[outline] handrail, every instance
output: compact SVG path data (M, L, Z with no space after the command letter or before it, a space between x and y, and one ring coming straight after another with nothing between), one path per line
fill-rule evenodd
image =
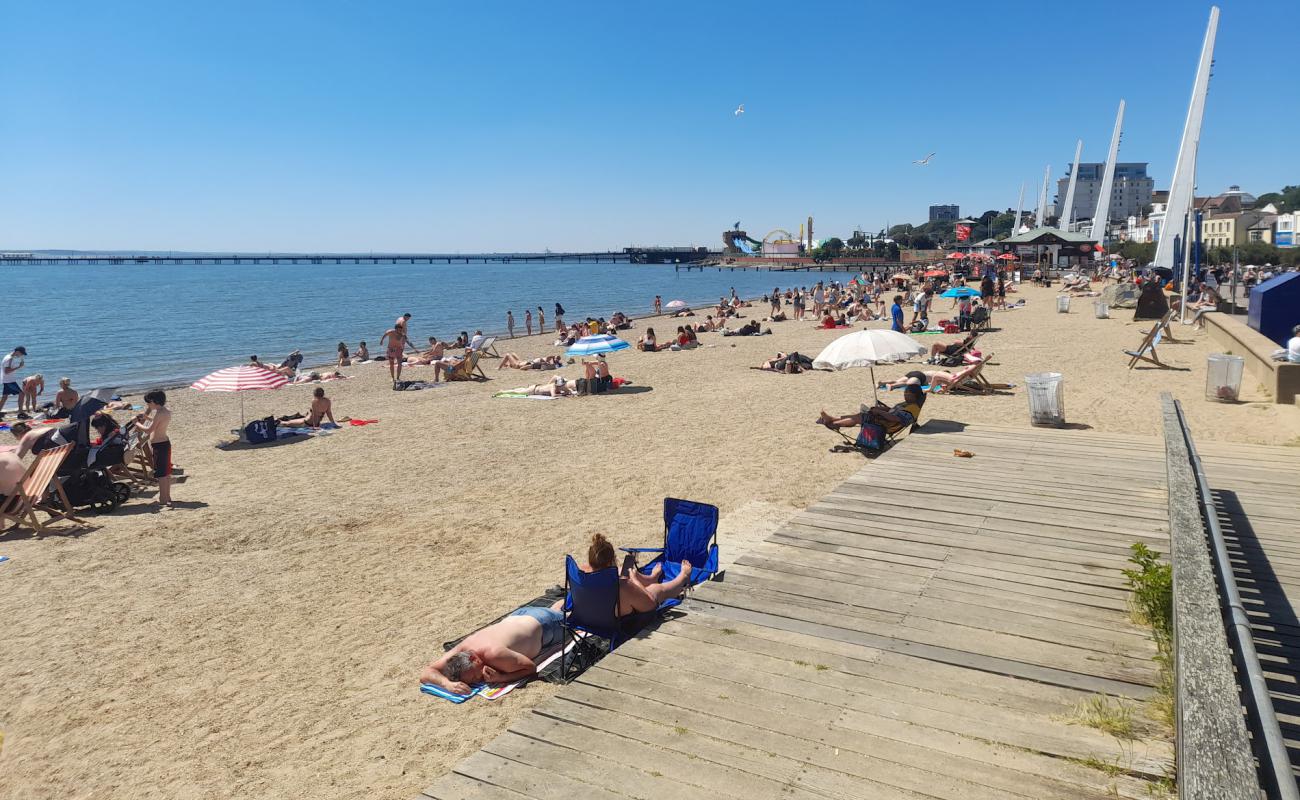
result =
M1300 790L1293 775L1289 756L1254 642L1249 618L1243 605L1233 572L1230 558L1201 460L1196 449L1179 402L1174 399L1173 406L1185 442L1198 491L1202 516L1206 527L1221 595L1226 627L1239 676L1245 676L1244 694L1254 740L1262 744L1259 755L1260 771L1271 780L1273 791L1268 796L1281 800L1300 800Z

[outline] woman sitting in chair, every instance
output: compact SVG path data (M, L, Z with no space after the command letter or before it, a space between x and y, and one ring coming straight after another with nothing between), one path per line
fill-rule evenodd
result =
M815 422L836 431L841 428L873 425L879 427L884 434L892 435L917 422L925 401L919 380L913 377L907 379L903 402L890 408L878 402L872 407L863 406L859 413L838 417L832 416L823 410Z
M654 611L663 601L678 596L689 581L692 569L690 561L682 560L680 573L673 580L660 583L661 569L657 564L648 576L641 573L636 567L634 556L630 553L625 557L620 574L618 616ZM613 545L600 533L595 533L592 538L588 553L588 563L584 569L591 572L616 567L616 557Z

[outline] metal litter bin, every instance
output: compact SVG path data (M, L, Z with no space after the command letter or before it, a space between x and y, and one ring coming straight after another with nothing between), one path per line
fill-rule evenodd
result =
M1044 372L1026 375L1027 394L1029 399L1031 424L1059 427L1064 426L1063 377L1061 373L1051 372Z

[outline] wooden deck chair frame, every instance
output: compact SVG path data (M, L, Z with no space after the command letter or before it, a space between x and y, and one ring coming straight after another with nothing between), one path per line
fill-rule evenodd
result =
M983 370L991 361L994 354L990 353L981 360L973 372L960 383L944 389L945 393L960 393L985 395L1000 391L1005 391L1012 388L1010 384L990 382L983 374Z
M1164 341L1170 343L1184 344L1189 343L1189 340L1183 340L1175 337L1172 327L1172 322L1179 312L1171 309L1162 319L1159 324L1159 329L1163 336Z
M15 489L14 493L6 498L0 506L0 529L8 528L8 522L12 517L16 527L26 522L38 535L46 531L50 523L58 519L66 519L78 524L83 524L81 520L71 514L71 505L56 475L59 468L75 446L70 443L41 452L30 465L26 473ZM52 491L57 494L62 508L54 506L45 499ZM42 523L36 515L37 510L47 513L50 519Z
M155 485L153 452L147 436L134 433L128 433L128 442L129 446L123 463L111 469L110 473L123 476L131 484L138 488L144 488Z
M468 351L464 360L453 369L445 374L445 381L467 381L472 380L485 381L489 378L483 371L479 361L482 356L481 350Z
M501 358L501 356L495 347L495 343L499 337L493 336L484 339L477 351L485 356L497 358Z
M1139 347L1132 351L1126 350L1122 352L1131 357L1127 368L1133 369L1139 361L1146 362L1167 370L1171 367L1160 360L1156 348L1160 343L1164 334L1163 327L1167 322L1159 321L1148 331Z

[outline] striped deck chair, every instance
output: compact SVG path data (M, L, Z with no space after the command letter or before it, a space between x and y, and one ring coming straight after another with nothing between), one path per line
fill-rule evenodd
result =
M1134 351L1122 351L1131 358L1128 367L1131 371L1140 360L1165 369L1171 368L1160 360L1156 348L1160 344L1164 334L1163 326L1166 322L1157 322L1147 334L1139 347Z
M468 351L466 357L452 369L443 374L446 381L485 381L489 378L482 370L479 361L482 356L482 349Z
M71 505L60 483L55 477L58 470L73 448L73 442L62 446L43 451L33 461L12 495L6 497L0 505L0 529L7 527L9 520L13 519L15 528L25 522L38 534L44 532L50 523L56 519L66 519L81 524L80 520L70 514ZM51 490L57 494L62 507L57 507L48 501ZM50 518L43 524L36 515L37 510L45 512Z
M975 366L974 370L958 383L944 389L945 392L955 394L970 394L985 395L1000 391L1006 391L1013 388L1011 384L990 382L982 373L986 365L991 362L994 353L990 352Z
M127 431L128 446L123 463L109 469L110 474L124 478L135 488L144 488L157 484L154 475L154 462L152 450L147 436L141 434L133 428Z
M476 350L485 356L499 358L501 357L495 347L495 343L499 337L494 336L485 338Z

